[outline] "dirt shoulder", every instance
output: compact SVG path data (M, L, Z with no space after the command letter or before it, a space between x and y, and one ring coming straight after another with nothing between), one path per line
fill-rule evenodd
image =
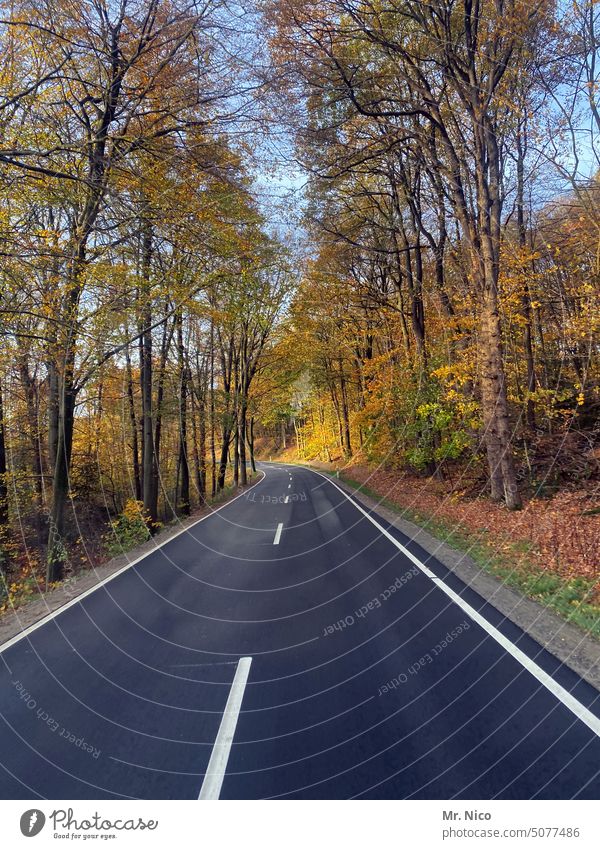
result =
M532 553L517 545L516 550L505 548L508 543L515 544L510 520L528 525L520 515L503 512L508 521L502 534L495 528L492 541L488 532L479 531L476 541L469 535L464 516L451 506L448 524L440 521L440 505L430 494L426 501L433 514L428 517L423 513L406 518L415 495L405 477L383 472L383 479L367 467L353 467L341 471L336 483L370 510L374 510L453 572L466 584L481 595L508 619L520 627L546 649L600 691L600 640L521 590L513 573L519 569L537 569L544 579L544 573L536 563L532 568L526 556ZM313 463L311 467L334 475L336 471L331 464ZM461 522L461 530L452 534L450 521ZM569 576L558 576L564 586L569 584ZM593 576L585 586L594 588ZM517 586L510 586L511 575ZM469 550L476 554L477 559L470 554ZM521 560L512 560L516 554Z
M51 613L85 593L116 573L133 564L154 551L189 527L236 498L243 490L238 490L217 504L197 510L188 518L182 519L164 528L150 540L108 561L103 565L83 571L45 593L40 592L38 596L0 615L0 646ZM251 482L250 487L263 480L261 475L258 480Z

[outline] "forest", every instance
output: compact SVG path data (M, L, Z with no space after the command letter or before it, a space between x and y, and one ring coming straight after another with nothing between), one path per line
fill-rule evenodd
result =
M4 607L129 547L249 483L258 459L284 458L331 467L356 465L439 484L447 496L500 504L506 519L532 502L577 490L579 510L599 541L600 425L600 10L593 0L559 4L545 0L266 0L250 6L214 0L15 0L2 6L0 69L0 561ZM586 548L588 575L597 591L598 559Z

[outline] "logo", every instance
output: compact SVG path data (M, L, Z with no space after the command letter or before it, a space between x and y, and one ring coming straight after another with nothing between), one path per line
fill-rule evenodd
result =
M40 809L31 809L22 814L20 821L20 828L23 835L28 837L32 837L38 835L45 825L45 815Z

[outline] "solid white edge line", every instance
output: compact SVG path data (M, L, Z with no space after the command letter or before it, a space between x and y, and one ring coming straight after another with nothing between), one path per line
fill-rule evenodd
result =
M479 625L579 719L600 738L600 719L577 700L574 696L547 673L533 660L506 637L494 626L448 586L384 528L359 504L332 480L319 472L311 469L316 474L322 477L337 489L387 538L428 577L432 579L436 585L474 621Z
M273 542L274 545L278 545L280 541L282 529L283 529L283 523L279 523L276 530L275 535Z
M149 551L124 566L109 576L49 613L4 643L0 645L0 654L10 647L26 637L35 630L62 613L117 577L124 572L156 552L174 539L190 530L198 524L209 518L241 497L260 483L266 478L266 473L260 470L263 477L238 495L174 534L163 542L157 545Z
M219 798L225 774L245 689L247 682L252 661L252 657L242 657L239 661L219 728L198 798L200 800L215 800Z

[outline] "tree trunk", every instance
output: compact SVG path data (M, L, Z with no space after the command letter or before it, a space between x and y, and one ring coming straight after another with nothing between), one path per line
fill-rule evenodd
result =
M34 490L36 495L37 511L35 523L39 533L41 533L43 521L44 501L43 489L44 489L42 460L40 448L38 418L38 405L35 381L30 372L25 352L20 352L18 359L19 374L25 395L27 410L27 432L32 454L32 472L34 480Z
M2 383L0 381L0 577L6 587L8 583L7 571L11 557L9 542L11 536L10 532L8 496L8 474L6 454L6 436L4 414L3 391Z
M218 490L222 490L225 485L227 467L228 463L229 451L231 440L231 428L228 426L224 426L222 436L222 441L219 464L217 483Z
M210 349L210 381L209 385L210 401L210 442L211 464L211 497L214 498L217 490L217 474L216 451L215 426L215 408L214 385L214 326L211 320Z
M524 192L524 169L527 138L525 121L523 121L517 131L517 222L521 255L523 281L522 302L522 310L524 322L523 337L523 345L525 354L527 399L525 404L527 425L534 431L536 426L536 414L534 401L531 395L536 389L536 380L532 336L532 315L530 291L527 281L528 264L525 260L526 236Z
M154 452L153 474L154 478L152 491L153 497L153 502L151 506L151 515L158 519L158 505L160 474L160 457L162 433L163 402L167 360L174 329L175 323L171 321L170 328L167 322L168 304L165 301L164 312L163 334L161 346L161 354L157 377L154 440L153 444Z
M6 455L6 435L4 413L3 390L2 384L0 381L0 534L4 535L9 523L8 498L7 464ZM2 542L2 537L0 537L0 546Z
M234 393L237 386L237 364L235 360L235 340L231 334L225 345L219 333L221 368L223 384L223 392L225 400L225 408L223 413L222 440L219 468L217 483L218 489L222 490L225 486L226 474L229 456L229 451L236 426L235 411L235 399L232 399L232 389ZM236 450L235 455L236 463L238 454Z
M250 458L251 466L253 473L256 473L257 471L255 460L254 445L255 447L254 435L255 419L252 415L250 421L248 428L247 436L250 453Z
M414 337L415 335L416 346L420 369L424 371L427 364L425 341L425 320L422 290L423 276L423 271L421 245L419 244L417 238L417 244L414 251L415 255L414 270L411 293L411 320Z
M247 486L247 468L246 445L247 408L245 400L242 399L239 412L238 431L239 436L238 440L240 465L240 482L242 486Z
M491 486L491 495L494 500L504 500L510 509L520 509L521 503L510 447L510 429L505 378L502 355L500 323L497 301L493 294L488 292L482 307L480 341L482 406L484 430Z
M47 558L46 585L62 580L67 560L67 554L64 537L65 531L65 511L69 490L69 478L72 447L76 393L73 381L74 349L70 349L63 373L59 377L59 409L57 443L52 495L52 509L50 514Z
M200 505L206 504L206 442L205 397L202 393L200 403L196 405L194 392L191 393L192 407L191 413L192 419L192 434L193 452L196 483Z
M66 286L67 293L60 336L57 348L61 353L62 361L57 362L58 406L58 414L55 461L52 491L52 505L49 520L47 554L46 589L50 583L62 580L67 560L67 552L65 542L65 511L69 490L69 480L74 422L74 413L77 391L75 384L76 339L78 307L82 289L81 280L85 259L87 237L84 229L84 233L76 245L67 275Z
M483 301L481 309L479 346L480 354L482 406L492 499L504 501L509 509L519 509L522 505L511 450L511 438L498 301L498 284L500 229L500 213L499 154L494 130L489 121L480 116L475 135L476 153L475 161L478 196L479 253L472 251L474 278L478 282Z
M350 431L349 413L346 383L342 358L339 356L340 380L341 410L343 424L343 448L345 456L348 458L352 456L352 451Z
M140 297L142 301L141 307L140 364L140 378L142 409L142 490L144 513L148 520L149 529L152 533L157 518L155 488L155 459L153 413L152 307L151 296L150 270L152 250L152 230L146 208L142 214L142 249Z
M131 447L134 479L135 497L137 501L142 501L142 491L140 467L138 437L138 424L136 415L131 362L129 350L129 345L125 349L127 377L127 391L132 442Z
M233 474L234 482L234 486L237 487L239 486L239 460L240 456L239 449L239 430L237 425L234 432L233 438L234 460L233 458L234 470Z
M206 439L207 435L206 428L206 406L205 395L203 394L201 403L199 409L199 443L198 448L200 476L201 480L200 497L203 504L206 500Z
M190 479L187 446L187 373L183 336L183 321L181 313L178 313L176 318L177 326L177 341L180 378L179 413L179 458L178 462L179 472L179 491L176 503L182 514L186 516L190 515Z
M47 363L48 379L48 445L49 465L51 470L55 468L57 450L58 436L59 400L58 399L58 375L55 361L52 360Z
M333 374L330 378L328 375L328 381L330 393L332 400L338 427L338 437L339 447L343 455L345 452L344 431L339 401L335 386L334 378Z
M299 430L296 417L294 415L293 420L293 425L295 433L296 439L296 445L298 453L300 459L304 459L304 452L302 443L301 438L300 430Z

